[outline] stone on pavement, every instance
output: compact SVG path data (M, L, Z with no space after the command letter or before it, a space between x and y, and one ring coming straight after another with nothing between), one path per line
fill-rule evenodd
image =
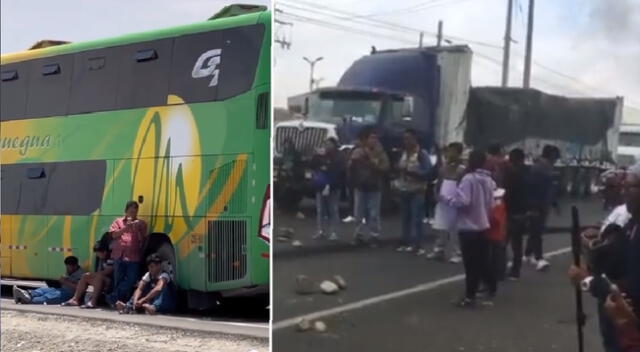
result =
M342 290L346 289L347 288L347 284L346 281L343 277L339 275L335 275L333 278L333 282Z
M320 321L316 321L315 323L314 321L314 330L321 333L326 332L327 328L326 324L324 322Z
M311 323L308 319L304 318L301 318L297 325L297 329L299 332L303 332L307 331L311 329Z
M277 240L281 242L287 242L292 240L295 234L293 228L283 227L278 230Z
M331 281L327 280L325 280L320 284L320 288L324 294L332 294L337 293L340 289L340 287L335 283Z

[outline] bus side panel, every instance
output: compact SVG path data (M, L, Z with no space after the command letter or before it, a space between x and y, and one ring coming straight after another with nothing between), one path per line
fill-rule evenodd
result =
M32 215L23 216L17 217L18 221L12 222L13 232L11 230L13 246L18 249L13 250L11 256L11 268L13 277L24 278L45 278L48 276L47 261L48 256L47 237L51 231L56 225L56 217Z
M262 214L265 204L265 197L271 178L271 165L270 148L263 148L261 147L270 144L271 109L269 105L270 99L266 99L266 106L261 107L266 111L266 123L260 126L265 128L258 128L254 129L254 156L252 159L252 166L250 169L250 176L251 180L250 184L252 197L249 207L251 212L254 216L255 221L253 224L250 235L251 242L250 253L251 281L253 285L269 285L270 265L270 256L269 239L261 238L260 236L261 226L270 226L270 224L262 224ZM270 85L266 84L255 88L255 96L256 106L259 104L260 96L266 94L267 98L270 91ZM268 218L265 222L271 222Z
M12 226L13 216L7 215L0 216L0 276L11 276L11 265L12 241Z
M202 291L206 291L206 275L205 264L206 266L204 243L204 236L206 229L204 218L198 218L196 227L190 232L186 239L182 241L179 247L179 254L180 258L178 262L182 264L178 268L179 275L177 280L182 287L187 287L191 289Z
M64 259L68 256L76 256L79 260L79 264L86 270L93 270L93 260L94 256L92 252L93 243L102 236L91 230L94 219L97 227L97 219L92 216L53 216L49 219L55 218L54 224L51 228L47 236L47 248L48 252L47 261L47 278L52 279L56 279L64 274Z

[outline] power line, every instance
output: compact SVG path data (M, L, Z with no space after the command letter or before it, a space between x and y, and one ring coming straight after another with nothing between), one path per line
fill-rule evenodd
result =
M304 21L324 27L377 38L384 38L402 43L415 44L414 40L399 37L336 23L316 18L305 16L289 11L284 12L280 11L281 14L302 21ZM577 90L574 85L580 85L586 87L595 92L610 94L616 94L589 85L576 78L551 68L540 62L534 61L534 65L553 74L573 82L574 88L565 87L565 89L574 91L585 92L585 90ZM360 19L371 23L363 23L360 21L359 25L373 26L377 23L381 23L389 27L385 29L403 34L407 31L418 32L424 32L432 36L433 33L415 28L396 24L389 22L362 18ZM316 6L324 9L320 15L328 16L343 20L345 18L334 14L336 13L347 14L354 17L362 17L362 15L346 11L331 8L330 6L316 4ZM488 43L475 41L465 38L445 35L445 38L450 38L455 40L483 46L491 48L502 49L502 47ZM281 1L280 4L284 4L288 7L300 9L302 11L318 14L318 10L298 5L294 5ZM482 54L476 50L475 53L479 56L491 61L493 63L501 65L501 60ZM562 87L557 84L543 79L536 74L535 81L540 81L556 87ZM303 0L296 0L299 2L309 3ZM634 102L631 98L626 100ZM509 70L514 70L510 65Z
M424 10L442 6L450 5L470 0L440 0L440 2L437 0L434 1L429 1L408 7L407 8L391 10L373 14L365 15L367 18L371 18L392 15L396 15L408 13L413 13L420 12Z
M435 38L438 34L433 32L419 28L402 25L391 22L379 20L363 17L359 14L330 7L325 5L311 3L304 0L298 0L295 5L285 1L280 1L279 4L292 8L318 15L330 16L340 20L349 19L357 21L364 25L380 28L381 25L386 27L387 30L399 32L409 32L417 34L422 32ZM462 41L485 47L502 50L502 46L490 43L449 35L444 35L445 39L457 41ZM319 7L324 10L320 10L325 13L319 13Z
M365 30L359 28L335 23L310 17L305 16L290 12L283 12L279 15L286 16L293 20L297 20L331 29L345 31L345 32L358 34L374 38L384 38L395 41L400 42L414 44L417 42L407 39L393 36L377 32Z

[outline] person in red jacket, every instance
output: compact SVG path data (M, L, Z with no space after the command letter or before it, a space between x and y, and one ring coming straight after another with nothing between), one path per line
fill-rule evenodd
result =
M494 274L497 281L501 281L505 279L506 275L506 254L507 232L507 211L506 206L503 200L505 193L504 189L498 188L494 193L495 202L491 212L490 221L490 229L488 234L491 244L490 254L491 256L491 265L494 270Z

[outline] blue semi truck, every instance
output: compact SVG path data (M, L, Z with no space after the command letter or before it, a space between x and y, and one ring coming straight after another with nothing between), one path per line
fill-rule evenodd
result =
M449 46L376 51L357 60L347 69L335 87L324 88L289 98L289 110L298 115L297 119L278 123L275 128L274 170L276 201L283 207L296 205L305 195L311 195L313 191L310 185L311 172L306 166L313 154L327 137L337 137L344 153L348 153L361 128L374 127L392 161L398 157L404 131L409 127L418 131L423 147L433 150L436 146L463 139L461 125L470 84L471 50L466 46Z

